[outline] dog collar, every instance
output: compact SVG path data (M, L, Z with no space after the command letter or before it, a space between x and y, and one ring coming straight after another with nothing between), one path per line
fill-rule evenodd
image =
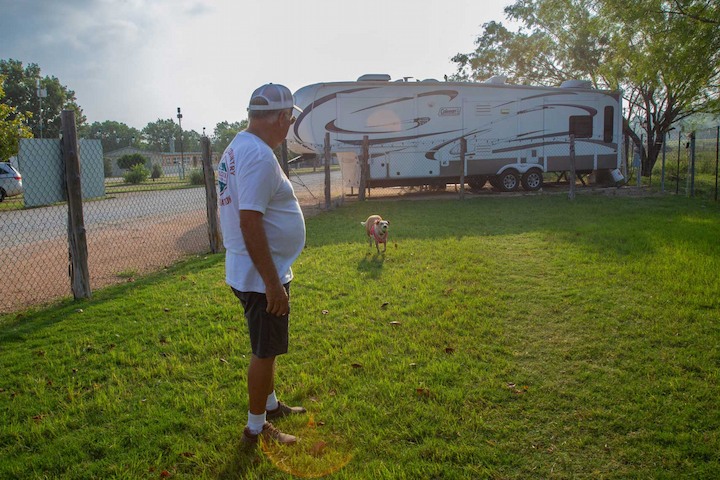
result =
M381 241L382 241L386 238L381 233L380 234L376 228L376 225L372 225L371 228L371 232L376 240Z

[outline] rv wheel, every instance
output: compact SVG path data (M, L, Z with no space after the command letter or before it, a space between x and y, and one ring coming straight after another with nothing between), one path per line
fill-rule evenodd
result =
M519 179L516 171L512 170L506 170L497 177L498 188L502 191L508 192L517 190L520 184L520 180Z
M521 177L521 182L524 189L528 191L536 191L543 187L543 175L541 171L536 169L532 169L527 172Z
M467 179L468 186L473 190L481 190L484 186L488 180L488 176L484 175L476 175L472 176L469 176Z

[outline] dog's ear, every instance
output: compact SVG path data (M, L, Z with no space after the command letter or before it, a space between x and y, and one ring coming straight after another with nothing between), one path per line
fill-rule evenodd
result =
M390 222L389 219L388 221L387 219L386 221L389 226Z
M374 223L376 225L378 225L380 222L380 220L376 219Z

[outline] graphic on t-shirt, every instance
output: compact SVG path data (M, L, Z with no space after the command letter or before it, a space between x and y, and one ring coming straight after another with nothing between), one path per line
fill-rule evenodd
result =
M227 188L227 180L228 174L227 167L224 160L219 164L218 169L218 185L221 197L224 194Z
M227 189L228 183L229 175L234 175L235 171L235 165L234 152L231 148L227 148L224 153L221 161L218 167L218 184L220 196L223 197ZM226 202L224 198L220 205L225 205L231 202L228 198Z

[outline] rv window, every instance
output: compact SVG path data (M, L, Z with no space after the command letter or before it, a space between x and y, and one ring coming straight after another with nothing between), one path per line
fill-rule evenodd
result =
M604 128L603 141L607 143L611 143L613 139L614 125L614 106L606 106L604 110Z
M576 138L592 138L593 121L591 116L570 116L569 121L569 133L574 134Z

